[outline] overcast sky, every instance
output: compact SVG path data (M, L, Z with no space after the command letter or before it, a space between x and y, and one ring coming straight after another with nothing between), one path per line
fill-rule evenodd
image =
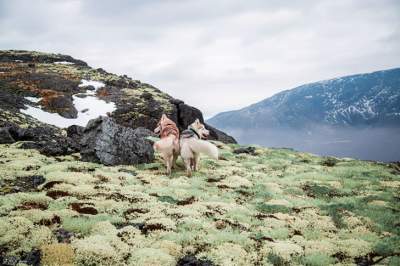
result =
M94 67L102 67L108 71L129 76L151 84L175 97L201 109L207 118L221 111L237 109L271 96L277 92L310 82L351 74L367 72L400 66L400 0L334 0L330 1L232 0L185 0L177 1L161 0L157 1L143 0L139 1L59 0L0 0L0 49L24 49L67 54L87 62Z

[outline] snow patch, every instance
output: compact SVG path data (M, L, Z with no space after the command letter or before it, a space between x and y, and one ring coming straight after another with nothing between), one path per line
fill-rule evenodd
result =
M75 64L73 62L63 61L57 61L53 63L55 64L70 65Z
M52 113L44 111L40 108L27 105L25 107L28 109L21 109L20 111L25 114L29 115L37 119L42 122L57 126L62 128L74 125L86 126L89 120L105 115L112 112L116 109L115 103L111 102L107 102L98 98L95 96L97 89L105 86L105 84L99 81L82 80L79 86L81 87L92 86L96 89L93 91L87 90L85 94L88 95L84 98L73 95L73 103L77 111L78 111L77 118L65 118L61 116L57 113ZM32 102L36 102L40 101L40 98L30 97L24 97Z
M308 95L304 97L307 99L310 99L314 97L312 95Z
M81 82L81 84L79 84L79 87L82 87L93 86L95 89L96 90L105 86L105 84L103 82L99 81L95 81L82 79Z
M37 103L43 98L33 97L24 97L25 99L31 102Z

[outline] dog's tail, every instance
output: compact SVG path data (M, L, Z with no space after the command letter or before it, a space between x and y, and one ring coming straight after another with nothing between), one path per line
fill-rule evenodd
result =
M219 156L218 148L210 142L202 140L198 140L194 142L193 143L190 147L193 151L197 153L201 153L205 154L211 158L217 160L218 160L218 154Z

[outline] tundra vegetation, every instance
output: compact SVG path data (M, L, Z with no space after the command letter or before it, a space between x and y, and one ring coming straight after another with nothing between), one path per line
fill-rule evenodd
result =
M108 166L80 161L79 154L65 156L47 157L32 149L20 149L21 142L0 145L0 263L16 261L23 265L32 254L36 254L44 265L181 265L186 261L197 261L198 265L330 265L368 264L400 265L400 165L353 160L320 157L287 149L271 149L258 147L242 150L250 153L234 153L239 145L214 142L220 148L221 160L215 161L202 157L200 170L190 178L186 177L182 161L178 159L178 167L171 176L165 176L165 168L158 155L154 163L131 166Z

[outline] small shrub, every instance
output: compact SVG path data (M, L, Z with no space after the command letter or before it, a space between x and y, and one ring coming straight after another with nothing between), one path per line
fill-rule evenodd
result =
M262 203L261 203L257 205L257 210L264 213L279 213L277 212L284 213L291 213L291 208L289 208L283 205L273 205Z
M267 257L268 261L274 265L275 266L288 266L289 264L289 263L285 261L282 257L274 253L269 253Z
M355 208L355 205L350 203L335 203L337 204L332 204L325 206L325 209L329 216L331 216L333 222L337 228L346 228L347 226L345 222L343 220L343 212L344 210L351 211Z
M338 190L328 185L320 185L313 183L309 182L305 184L302 188L309 197L316 198L323 198L329 200L334 197L340 197L347 196L347 193Z
M74 259L74 251L71 245L69 244L58 243L56 244L45 245L41 247L42 255L42 257L41 261L42 265L73 265Z
M327 157L323 159L321 163L321 165L331 167L335 166L339 161L339 160L333 157Z

